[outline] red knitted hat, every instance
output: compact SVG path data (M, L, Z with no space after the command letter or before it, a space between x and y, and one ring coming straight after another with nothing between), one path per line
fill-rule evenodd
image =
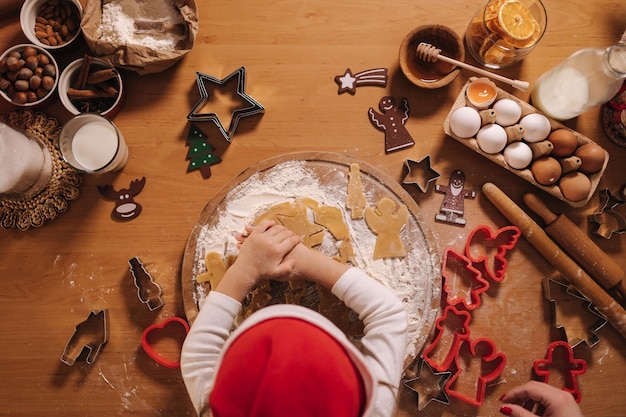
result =
M268 311L263 312L265 316L235 333L224 348L209 398L210 410L215 417L361 417L369 406L373 382L362 356L337 328L320 315L306 308L304 315L316 314L321 317L312 321L305 319L299 314L286 314L267 315ZM275 309L279 307L298 310L297 306L271 306ZM330 326L335 327L330 332L326 331ZM244 324L254 318L254 314Z

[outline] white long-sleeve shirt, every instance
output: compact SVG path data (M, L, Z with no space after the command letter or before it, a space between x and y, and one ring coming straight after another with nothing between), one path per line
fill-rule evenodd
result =
M351 268L343 274L331 289L332 293L358 314L364 325L364 335L361 340L362 348L356 354L361 357L357 362L362 362L374 379L373 394L373 406L368 408L363 416L392 416L395 410L407 342L407 317L404 305L395 294L357 268ZM236 316L242 307L240 302L224 294L212 290L207 297L184 343L181 356L181 372L190 397L199 416L208 408L208 399L224 349L228 347L228 339ZM324 317L314 311L301 307L290 305L265 307L247 318L236 331L240 331L268 318L278 316L299 317L319 326L336 338L347 342L345 335Z

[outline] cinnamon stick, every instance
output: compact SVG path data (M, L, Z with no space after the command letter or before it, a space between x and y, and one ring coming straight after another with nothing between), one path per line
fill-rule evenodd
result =
M99 84L114 78L117 76L117 71L114 69L104 69L96 71L89 74L87 78L87 84Z
M67 94L70 99L83 99L102 98L106 98L114 96L109 92L105 91L101 91L86 89L82 89L68 88Z
M74 88L82 90L85 89L87 82L89 74L91 63L93 58L85 53L83 60L83 64L76 80L74 84Z

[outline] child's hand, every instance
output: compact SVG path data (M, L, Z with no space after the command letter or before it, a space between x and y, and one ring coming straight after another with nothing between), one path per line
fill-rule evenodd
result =
M260 279L280 279L290 275L293 271L295 266L295 259L285 259L286 255L297 245L301 242L301 238L283 226L277 225L272 221L264 221L256 226L246 226L246 234L237 234L236 238L238 242L239 254L236 261L228 270L218 285L216 290L241 301Z
M542 405L545 409L542 415L545 417L583 417L580 409L574 398L570 393L541 382L535 381L530 381L522 385L512 388L500 400L511 404L504 405L500 409L500 413L512 417L530 417L535 415L521 406L513 403L524 403L528 401L533 401Z
M295 260L285 260L286 255L299 243L301 242L301 238L288 229L281 225L277 225L272 221L264 221L256 226L246 226L247 235L237 235L239 249L238 262L240 262L240 266L246 268L252 276L256 275L260 279L277 279L289 274L294 269Z

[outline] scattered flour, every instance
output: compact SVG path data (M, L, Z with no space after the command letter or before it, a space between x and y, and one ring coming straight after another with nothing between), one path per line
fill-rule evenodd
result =
M102 2L102 11L100 40L109 42L113 44L131 44L149 47L156 50L161 49L174 50L178 42L184 39L184 36L171 33L165 33L157 35L147 34L135 34L134 20L162 21L172 24L183 23L182 17L171 1L165 0L111 0Z
M424 327L430 328L435 319L440 289L436 279L439 273L437 255L431 251L420 226L412 216L400 234L409 254L404 258L374 260L372 256L377 236L369 229L364 219L352 220L345 206L347 194L348 171L333 169L324 173L324 185L320 183L319 174L310 168L302 160L283 163L253 176L242 182L229 193L224 200L225 208L213 226L205 225L199 233L196 248L195 270L191 273L193 277L205 271L204 254L215 251L224 255L237 254L235 232L243 231L246 224L252 223L257 216L276 204L306 197L316 200L320 205L336 207L342 211L344 220L349 229L357 266L386 286L393 290L406 305L409 318L409 340L414 342L407 347L407 355L414 357L425 342ZM317 249L330 256L338 254L337 243L329 233L325 233L324 242ZM200 306L205 296L201 286L196 286L195 302ZM363 182L369 206L377 202L373 193ZM433 308L432 299L437 299Z

